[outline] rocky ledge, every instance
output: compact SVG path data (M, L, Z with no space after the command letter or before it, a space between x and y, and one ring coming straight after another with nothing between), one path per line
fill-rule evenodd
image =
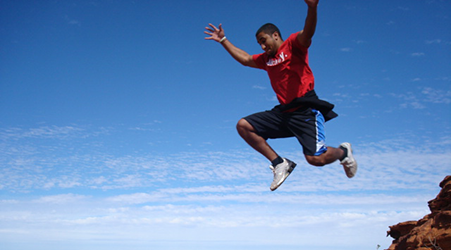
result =
M435 199L428 202L428 205L431 213L425 216L421 219L417 221L409 221L400 223L389 227L388 235L394 238L391 246L386 250L451 250L451 176L447 176L440 184L441 190Z

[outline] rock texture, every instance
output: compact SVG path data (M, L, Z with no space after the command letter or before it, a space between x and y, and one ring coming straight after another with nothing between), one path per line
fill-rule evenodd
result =
M409 221L400 223L389 227L391 229L386 233L394 239L388 250L451 250L451 176L447 176L440 184L441 190L435 199L428 202L431 213L417 221Z

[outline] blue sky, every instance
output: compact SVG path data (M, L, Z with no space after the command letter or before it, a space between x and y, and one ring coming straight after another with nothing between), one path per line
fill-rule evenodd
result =
M265 159L247 146L235 131L235 124L243 116L270 108L277 104L265 71L240 66L217 43L204 40L204 29L209 23L222 24L229 40L252 55L261 52L253 34L263 23L272 22L279 26L283 37L302 29L307 8L303 1L148 1L1 1L0 7L0 243L5 250L39 249L166 249L283 249L336 250L388 248L392 239L385 237L388 226L407 220L417 220L428 213L427 201L437 196L439 182L451 172L451 3L445 0L391 1L320 1L318 26L310 52L310 63L316 78L316 90L320 97L334 103L339 117L326 124L327 143L333 147L346 140L353 144L360 169L355 179L347 179L339 163L320 168L308 166L295 139L271 140L270 144L282 155L298 162L298 168L276 192L269 192L272 174Z

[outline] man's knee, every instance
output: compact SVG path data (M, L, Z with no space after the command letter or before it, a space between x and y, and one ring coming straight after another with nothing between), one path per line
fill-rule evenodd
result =
M240 136L245 139L252 135L253 134L255 130L253 126L246 120L243 118L239 120L236 126L236 128Z
M313 156L305 155L305 157L308 163L314 166L321 167L325 165L326 165L326 162L323 158L325 157L317 156Z
M247 121L243 118L239 120L236 126L237 129L239 133L246 132L246 131L250 131L252 128L252 127L249 123L248 121Z

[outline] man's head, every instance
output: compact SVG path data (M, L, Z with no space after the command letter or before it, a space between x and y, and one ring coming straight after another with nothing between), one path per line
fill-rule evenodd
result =
M257 41L265 52L270 56L275 56L280 45L282 44L283 40L281 36L280 31L275 25L271 23L267 23L260 27L256 33L256 35Z

